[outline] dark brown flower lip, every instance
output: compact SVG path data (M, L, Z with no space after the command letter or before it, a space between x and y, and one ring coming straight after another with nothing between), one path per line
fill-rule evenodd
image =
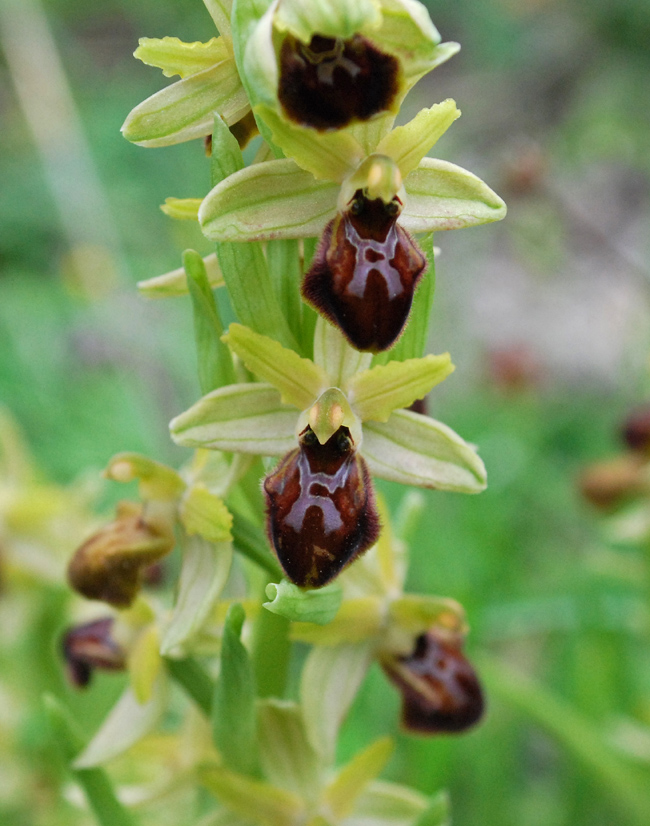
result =
M356 34L347 39L333 38L315 34L308 45L288 34L280 47L278 98L287 117L295 123L322 131L339 129L357 121L365 121L383 111L392 110L402 81L399 61L394 56L381 51L363 36Z
M94 669L113 671L123 670L126 666L126 654L112 637L114 617L105 617L100 619L74 626L66 630L61 640L61 650L65 661L67 673L71 683L78 688L84 688L90 683Z

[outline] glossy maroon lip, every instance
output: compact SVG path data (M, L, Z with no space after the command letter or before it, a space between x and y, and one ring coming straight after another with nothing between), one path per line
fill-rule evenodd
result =
M364 461L356 452L347 427L342 427L322 446L309 426L301 436L299 447L287 454L264 482L267 505L267 528L269 539L288 578L301 587L319 588L328 583L347 565L376 541L379 531L379 523L370 476Z

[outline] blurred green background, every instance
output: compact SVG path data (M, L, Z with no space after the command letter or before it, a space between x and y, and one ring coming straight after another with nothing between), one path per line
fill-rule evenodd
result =
M388 775L426 791L450 789L456 826L573 826L650 823L639 788L650 790L650 558L643 543L622 546L607 539L606 523L579 495L575 479L586 464L620 452L619 426L630 409L648 397L650 151L650 4L645 0L460 0L428 4L443 39L462 42L462 52L419 84L406 101L404 120L424 105L452 96L464 113L433 153L475 171L508 201L509 215L500 225L438 235L437 290L431 341L433 352L450 350L458 371L429 400L430 412L479 446L491 479L488 491L476 498L430 492L413 547L410 587L451 596L465 604L472 628L468 646L488 685L489 716L475 732L459 738L425 740L401 736ZM208 40L215 32L201 1L108 0L97 2L3 0L0 9L0 400L21 426L45 480L87 486L116 451L136 450L177 465L187 454L169 442L166 422L198 396L189 298L148 302L137 294L134 282L177 268L183 248L211 251L194 224L169 220L157 207L168 196L201 197L208 189L208 169L200 141L154 151L127 144L118 128L131 108L163 85L160 73L131 58L139 36ZM23 825L77 822L75 811L60 795L61 774L43 730L38 697L44 688L64 696L90 735L120 688L120 678L101 675L84 695L65 687L54 647L66 614L61 590L26 577L21 600L12 601L13 578L1 593L0 733L3 737L0 822ZM397 734L398 698L378 671L372 672L343 731L342 757L380 733ZM97 507L106 508L122 492L100 489ZM382 486L393 505L403 490ZM29 602L29 588L39 589L38 606Z

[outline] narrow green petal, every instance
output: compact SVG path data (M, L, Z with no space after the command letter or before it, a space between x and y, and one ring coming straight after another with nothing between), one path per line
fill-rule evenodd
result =
M202 770L199 775L203 783L222 803L235 813L261 826L302 826L305 821L304 805L300 797L291 792L280 789L268 783L250 778L222 767L215 766Z
M224 543L232 540L232 517L222 499L210 491L202 484L196 484L188 489L182 499L179 510L179 516L188 535L192 536L197 534L210 542L217 543Z
M233 554L232 544L227 541L216 543L207 540L200 536L187 537L183 544L183 558L177 596L171 617L163 635L160 649L163 656L181 657L191 653L193 640L210 616L229 575Z
M502 219L506 213L506 206L502 199L475 175L453 164L438 159L424 158L416 169L404 181L408 199L398 222L411 232L427 232L468 227Z
M358 644L341 645L330 647L314 647L308 656L302 671L300 690L300 699L306 728L310 742L327 764L333 762L339 729L372 661L373 644L365 641Z
M356 0L352 3L347 0L310 0L309 4L301 0L282 0L277 9L274 22L277 30L289 32L305 43L309 43L313 34L333 37L348 38L363 29L376 29L382 24L381 3L376 0Z
M319 181L289 158L252 165L230 176L211 190L204 200L199 211L199 219L204 233L208 238L218 241L243 241L279 238L297 238L318 236L335 213L339 187L336 183Z
M392 361L385 365L371 368L355 375L348 381L348 392L350 401L355 411L363 421L369 420L381 422L386 422L394 410L410 406L415 400L423 398L433 387L445 379L455 369L449 354L445 353L439 356L429 355L422 358L403 361Z
M348 379L358 372L368 368L372 360L372 354L361 352L350 346L340 331L319 315L316 324L314 339L314 362L326 371L332 385L345 390Z
M312 622L294 622L290 632L292 640L318 645L333 646L358 643L371 640L378 635L381 630L384 619L384 599L373 595L348 599L345 599L335 617L328 624L323 626L317 625Z
M129 452L121 452L111 458L103 474L108 478L123 483L127 483L137 479L139 484L139 493L142 499L154 499L173 500L180 496L185 488L185 483L178 473L168 466L137 453Z
M300 706L295 703L283 701L273 698L258 702L257 709L260 756L264 774L274 785L300 795L304 800L316 800L320 791L320 781L318 759L306 736Z
M304 590L284 578L278 583L269 583L266 588L266 594L270 602L263 603L264 607L271 612L283 616L291 621L298 621L321 625L326 625L334 619L341 605L342 599L342 591L340 585L333 583L317 590Z
M429 804L428 799L420 793L406 786L383 781L374 781L366 788L357 801L353 815L350 819L350 826L360 826L365 823L371 823L375 826L414 826L418 819L426 810Z
M159 207L163 212L170 217L179 220L190 220L197 221L199 208L202 202L202 198L188 198L184 199L172 197L167 197L164 204Z
M111 711L98 731L83 751L74 761L73 768L78 769L91 768L102 764L121 754L155 728L166 707L166 694L164 682L161 675L156 684L151 698L147 703L139 704L131 688L127 688Z
M382 478L414 486L469 493L478 493L486 487L486 473L483 463L472 447L446 425L422 415L404 410L396 410L386 423L370 422L364 425L363 454L372 473Z
M428 595L410 594L404 594L391 602L389 608L389 620L412 638L426 631L437 623L443 622L445 627L463 634L467 633L468 627L463 607L453 599Z
M384 737L376 741L361 752L355 755L351 761L339 771L333 781L329 784L323 796L323 802L336 822L352 813L358 798L363 792L368 784L378 776L385 766L393 751L393 743L390 737Z
M232 0L203 0L205 6L216 26L219 33L229 39L231 28L230 21L232 6Z
M272 456L282 456L295 446L295 436L296 410L281 403L279 392L272 385L257 383L228 386L212 392L200 400L191 408L174 419L170 424L172 438L178 444L193 447L202 447Z
M223 339L253 373L279 390L282 402L293 405L301 410L312 404L328 383L327 377L323 370L309 360L301 357L294 351L284 347L274 340L259 334L240 324L232 324Z
M183 266L167 273L137 283L137 288L142 295L148 298L159 298L183 296L188 294L187 276ZM206 256L203 260L209 285L213 289L224 286L223 276L217 260L217 255L214 253Z
M294 126L282 117L270 106L260 105L255 110L267 124L271 130L274 142L302 168L310 172L318 180L342 181L364 157L363 149L352 135L347 132L339 130L314 134L314 130Z
M212 132L214 114L218 112L228 125L240 119L250 108L233 59L229 58L212 67L177 82L154 94L132 110L122 127L123 134L129 141L145 146L164 146L207 135Z
M395 128L383 138L377 147L376 152L391 157L398 165L403 178L415 169L433 146L449 127L461 114L452 98L426 109L422 109L408 124Z
M213 38L206 43L198 42L186 43L176 37L152 38L143 37L139 39L139 45L134 53L135 57L144 63L161 69L166 77L177 75L184 78L201 71L208 69L229 57L229 51L223 38Z
M245 613L241 604L237 603L230 606L225 622L222 640L219 677L215 689L211 716L214 741L225 764L233 770L247 774L257 773L259 765L258 759L255 704L255 683L252 665L248 652L241 640L242 627L245 620Z

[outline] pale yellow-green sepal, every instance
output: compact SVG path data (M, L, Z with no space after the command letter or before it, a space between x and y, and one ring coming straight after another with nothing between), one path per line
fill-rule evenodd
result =
M276 388L268 384L251 383L226 386L208 394L170 423L171 436L176 443L191 447L200 447L272 456L283 455L295 446L295 430L296 414L295 409L283 404Z
M177 596L171 616L163 634L160 650L164 656L186 656L190 654L194 640L213 613L216 604L229 576L233 555L233 548L230 542L211 542L199 536L186 537L183 543L183 558Z
M427 109L422 109L409 123L395 128L384 137L377 146L376 153L390 157L396 162L404 178L416 168L432 147L451 125L461 114L453 100L448 99Z
M422 358L406 360L402 362L392 361L387 364L374 367L352 376L348 382L347 389L352 406L363 421L371 420L385 423L396 409L409 407L414 401L422 398L435 386L442 381L455 369L449 354L445 353L439 356L429 355Z
M139 39L139 45L133 55L147 65L159 67L167 78L178 74L182 79L207 69L230 56L230 52L223 38L213 38L206 43L200 42L185 43L176 37L152 38L143 37Z
M338 772L334 780L329 783L323 794L323 802L326 812L331 813L332 818L335 822L339 822L353 812L356 802L369 783L375 779L384 768L393 751L393 743L390 737L385 737L376 741L361 752L354 756L352 760Z
M420 818L430 806L430 800L423 795L408 787L389 782L376 780L369 784L357 801L353 816L360 823L372 823L372 826L444 826L442 821L420 823Z
M215 113L219 114L228 125L240 120L250 108L233 59L229 58L209 68L178 81L151 96L133 109L122 126L122 132L129 141L144 146L166 146L211 134Z
M211 766L203 769L198 773L202 782L228 809L260 826L301 826L305 820L305 808L302 799L294 793L279 788L271 784L229 770L220 766Z
M139 484L139 492L142 499L155 499L172 500L180 496L186 485L177 472L168 466L137 453L123 452L112 457L104 473L107 478L123 483L127 483L137 479Z
M167 216L179 220L189 220L198 221L198 213L202 200L201 198L188 198L184 199L172 197L167 197L164 204L159 207Z
M149 298L161 298L182 296L188 294L187 274L183 266L167 273L136 283L140 294ZM223 275L219 266L216 254L213 253L203 258L209 285L214 289L224 286Z
M231 540L232 517L222 499L208 490L204 484L195 484L187 490L181 501L179 509L179 516L188 535L198 534L210 542L227 542Z
M325 372L310 360L301 357L294 351L284 347L280 343L258 333L242 325L234 323L230 325L229 331L221 338L255 375L276 387L280 393L282 402L303 409L314 402L328 382Z
M290 635L292 640L318 645L331 646L359 643L375 638L380 632L384 618L383 609L383 598L376 596L366 596L344 600L334 618L326 625L321 626L310 622L294 622L291 628Z
M232 8L232 0L203 0L205 7L212 18L220 34L226 36L225 38L229 44L230 42L231 25L230 21Z
M339 186L336 182L317 181L312 174L300 168L292 159L280 159L252 165L228 177L209 192L198 211L203 232L208 238L218 241L238 241L312 237L318 236L335 213Z
M312 0L308 4L302 0L282 0L277 9L274 20L275 27L281 31L287 31L305 43L309 43L314 34L332 37L348 38L362 30L373 30L379 28L382 22L381 5L378 0L356 0L352 3L347 0Z
M449 427L428 417L405 410L396 410L386 423L369 422L364 425L364 456L372 473L382 478L408 485L467 493L478 493L486 488L486 472L483 463L473 448Z
M310 172L317 180L341 181L364 157L363 149L351 134L340 130L314 134L314 130L294 126L282 117L271 106L259 105L255 110L267 124L271 130L274 142L302 168Z
M390 625L394 627L396 633L402 633L408 641L408 646L412 646L412 640L417 636L429 630L432 626L437 625L449 631L463 635L467 633L468 627L464 609L458 602L450 598L413 594L404 594L391 602L389 606Z
M418 167L409 174L405 180L407 198L405 207L400 217L400 224L409 231L414 233L456 229L501 220L506 215L506 206L502 199L480 179L465 169L444 161L430 158L423 158Z

